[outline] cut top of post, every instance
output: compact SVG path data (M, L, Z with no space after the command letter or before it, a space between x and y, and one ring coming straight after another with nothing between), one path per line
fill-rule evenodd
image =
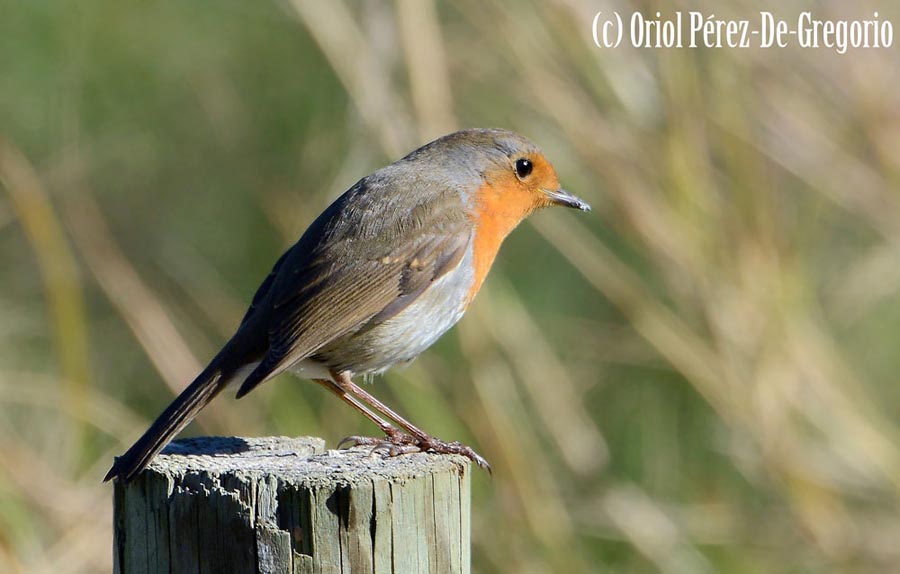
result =
M469 460L459 456L418 453L393 457L372 452L371 446L340 450L326 450L324 440L316 437L277 437L201 437L182 439L170 443L150 464L148 471L169 476L183 476L190 473L268 475L289 483L313 487L325 485L350 486L361 480L370 481L380 479L393 480L414 478L451 470L462 472L469 468Z

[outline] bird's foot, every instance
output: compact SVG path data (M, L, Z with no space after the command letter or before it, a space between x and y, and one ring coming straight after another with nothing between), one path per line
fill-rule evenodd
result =
M384 448L388 446L395 447L403 447L416 445L417 441L414 437L394 427L385 429L385 437L373 437L353 435L344 438L338 444L338 449L348 446L371 446ZM395 456L404 453L398 452L390 456ZM418 450L411 450L410 452L418 452Z
M416 443L421 450L440 454L455 454L464 456L470 459L479 467L491 474L492 470L486 459L480 455L469 446L461 443L458 441L447 442L431 437L425 437Z
M373 446L372 452L383 452L390 457L418 452L430 452L440 454L455 454L467 457L481 468L491 473L491 468L488 462L470 447L457 441L447 442L425 435L421 437L415 437L396 429L386 431L386 437L348 436L339 443L338 448L348 445L358 446L362 445Z

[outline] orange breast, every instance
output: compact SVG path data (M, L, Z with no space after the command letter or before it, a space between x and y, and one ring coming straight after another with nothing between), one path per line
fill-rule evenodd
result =
M482 185L476 193L475 200L476 207L473 216L475 227L475 233L473 249L473 262L475 271L473 284L468 293L468 303L475 297L493 263L500 246L508 234L537 207L536 199L533 193L519 186L513 176L511 181L506 181L502 178Z

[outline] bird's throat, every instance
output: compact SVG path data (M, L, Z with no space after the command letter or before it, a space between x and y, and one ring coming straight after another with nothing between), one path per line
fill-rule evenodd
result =
M510 232L526 217L538 207L532 194L523 189L511 186L502 186L497 183L486 183L476 193L473 217L475 228L473 251L474 281L468 293L468 303L472 300L480 289L494 261L501 244Z

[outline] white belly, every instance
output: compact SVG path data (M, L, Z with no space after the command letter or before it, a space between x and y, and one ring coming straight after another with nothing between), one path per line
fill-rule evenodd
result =
M337 370L348 370L358 374L380 374L395 364L409 362L430 346L458 321L464 313L468 302L468 293L474 281L474 270L472 264L472 248L470 247L456 268L437 280L411 304L393 317L379 324L362 330L327 346L314 357L330 365Z

